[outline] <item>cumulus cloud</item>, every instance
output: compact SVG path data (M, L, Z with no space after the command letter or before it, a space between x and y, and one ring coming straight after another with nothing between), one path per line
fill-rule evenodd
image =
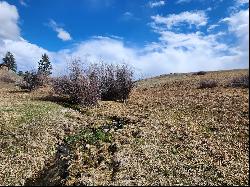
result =
M18 69L23 70L32 69L37 68L38 62L38 61L41 57L42 54L45 53L49 54L50 53L46 50L23 39L19 39L21 40L14 40L16 41L10 40L3 40L0 49L0 54L3 54L0 56L3 56L7 51L11 51L14 55L18 65Z
M18 25L19 14L15 6L11 5L4 1L0 2L0 24L1 22L0 31L0 57L3 57L7 51L11 51L14 55L16 59L18 65L18 69L25 70L25 69L34 68L37 66L37 62L38 60L44 52L48 52L48 51L23 39L20 34L20 29Z
M0 38L9 39L15 40L19 38L20 32L18 25L18 21L19 17L18 12L15 6L11 5L4 1L2 3L0 0L0 25L1 23L0 30Z
M152 16L152 27L154 32L158 34L158 40L139 48L127 46L123 38L103 36L96 36L84 41L75 44L73 48L68 48L55 52L51 52L27 41L21 38L20 33L16 33L17 39L4 35L0 35L0 56L2 56L8 51L13 52L17 61L18 69L23 70L27 70L37 67L37 63L43 53L47 53L52 61L54 75L62 73L66 68L67 64L71 58L80 57L84 62L100 62L101 60L112 63L121 63L125 62L131 65L136 71L137 78L142 74L147 77L173 72L187 72L203 70L216 70L238 68L244 68L248 67L249 53L248 54L249 34L248 24L249 15L248 10L243 10L231 15L223 20L229 27L228 32L236 36L237 42L230 46L225 43L221 42L220 37L227 37L227 32L222 32L204 35L199 29L201 25L206 25L208 19L205 14L197 14L197 12L192 12L195 16L185 13L185 15L190 15L185 18L180 19L184 15L183 13L162 17ZM189 32L176 32L170 28L180 26L181 21L196 25L195 29ZM4 16L12 17L13 9L17 10L13 7L6 10ZM16 10L16 16L15 26L19 32L18 23L18 13ZM11 7L7 2L4 6ZM7 21L12 19L4 17Z
M149 3L149 7L153 8L163 6L165 5L165 1L163 0L159 1L154 1L156 2L150 1Z
M64 41L67 41L72 40L71 35L66 31L62 28L58 26L58 25L54 20L50 20L50 23L49 24L54 31L57 32L57 37Z
M229 27L229 31L235 35L238 39L237 44L238 53L242 55L244 55L243 61L249 61L249 9L245 10L242 10L238 12L233 14L229 17L223 19L222 21L227 23Z
M203 26L207 24L207 17L205 12L203 11L196 11L190 12L186 11L179 14L171 14L165 17L163 16L158 15L150 17L154 20L154 23L158 24L162 24L166 25L168 29L170 29L174 27L177 27L184 23L188 24L190 26L194 25L197 27Z

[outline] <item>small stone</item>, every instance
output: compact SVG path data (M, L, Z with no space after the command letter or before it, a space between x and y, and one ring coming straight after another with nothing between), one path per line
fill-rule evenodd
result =
M84 146L88 149L91 147L89 146L91 145L87 144Z

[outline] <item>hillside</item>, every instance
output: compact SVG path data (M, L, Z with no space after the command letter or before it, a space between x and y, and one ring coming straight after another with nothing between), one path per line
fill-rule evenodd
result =
M5 66L0 66L0 84L13 83L14 83L19 80L21 79L14 71L10 70L7 70L9 69Z
M90 108L82 108L78 106L73 106L55 99L49 89L42 89L29 93L20 90L12 84L1 84L0 91L0 185L248 185L249 169L249 88L235 88L226 86L233 78L248 74L248 70L233 70L231 71L208 72L204 75L182 74L167 75L139 81L133 90L128 101L124 103L107 101L101 101L98 106ZM212 88L198 89L201 80L214 80L218 82L217 86Z

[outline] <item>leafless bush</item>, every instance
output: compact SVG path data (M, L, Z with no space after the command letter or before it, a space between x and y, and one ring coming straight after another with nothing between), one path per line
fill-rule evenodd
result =
M41 86L45 86L50 84L51 80L50 76L43 73L37 73L37 77L38 85Z
M121 100L123 101L127 99L133 87L133 79L132 81L133 76L133 72L128 66L124 65L121 66L117 65L112 65L102 64L100 70L101 68L100 75L100 86L101 98L104 100Z
M126 100L128 98L129 94L131 91L133 87L133 82L132 77L133 79L133 73L131 69L129 69L129 67L125 65L124 65L120 67L117 67L116 76L117 79L116 84L118 91L118 99L122 100Z
M23 76L23 80L20 82L19 82L18 86L22 89L26 89L30 91L31 91L39 87L40 85L39 77L38 76L37 72L33 71L26 71Z
M81 67L80 60L74 60L72 64L71 63L70 71L69 75L66 75L55 79L52 84L54 89L55 93L61 96L66 96L69 100L70 102L74 104L87 105L96 105L99 98L99 88L97 79L95 74L94 73L90 74L86 74Z
M204 71L201 71L193 73L193 75L205 75L207 73Z
M29 89L27 90L31 91L39 87L40 85L39 77L37 73L38 72L32 71L26 71L24 75L23 76L23 80L17 85L22 89Z
M81 68L81 60L74 60L70 68L70 74L57 78L53 80L53 86L55 93L61 96L68 98L70 102L77 104L86 105L96 105L99 99L106 100L121 100L123 101L127 99L131 90L133 86L133 82L132 78L133 76L133 72L128 66L124 65L120 66L116 65L102 64L93 64L85 69L85 70Z
M229 82L227 86L230 87L236 87L249 88L249 75L242 75L244 76L237 77L233 79Z
M213 88L218 86L218 83L216 81L212 80L204 80L200 81L198 88L201 89L209 88Z

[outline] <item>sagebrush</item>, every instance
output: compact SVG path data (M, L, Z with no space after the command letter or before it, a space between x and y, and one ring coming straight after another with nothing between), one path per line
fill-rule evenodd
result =
M227 86L232 87L238 87L249 88L249 75L244 75L242 76L241 76L234 78L229 82Z
M199 89L212 88L219 86L218 85L217 81L213 80L202 80L201 82L200 80L198 87Z

